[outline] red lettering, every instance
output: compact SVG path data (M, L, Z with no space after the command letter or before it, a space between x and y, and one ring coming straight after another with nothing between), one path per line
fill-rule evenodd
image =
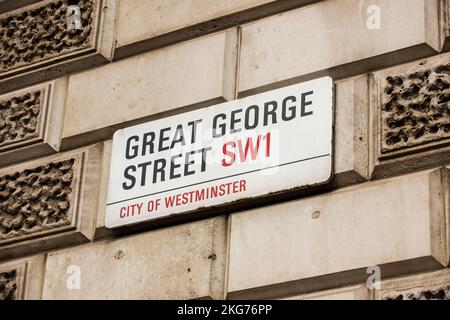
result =
M236 157L235 153L231 152L233 151L228 151L227 148L229 146L233 148L237 147L236 146L235 142L228 142L223 145L223 153L224 155L229 157L230 159L231 160L227 161L224 159L222 161L222 166L227 167L233 165L235 161Z
M120 218L122 219L126 217L126 213L127 209L126 207L122 207L121 209L120 207Z
M240 139L238 142L238 146L240 158L241 162L245 162L247 159L248 153L250 149L251 159L255 160L258 154L260 144L261 136L262 135L258 135L256 143L256 146L254 146L252 137L248 138L247 139L245 147L245 150L243 150L242 142Z

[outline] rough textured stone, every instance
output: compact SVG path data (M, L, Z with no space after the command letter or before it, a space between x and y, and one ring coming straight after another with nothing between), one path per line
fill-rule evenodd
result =
M382 84L383 92L381 111L382 141L382 152L387 152L440 140L450 138L450 60L449 63L417 70L416 72L399 75L394 74L386 78Z
M0 147L18 142L39 136L41 123L41 117L43 106L43 102L44 94L43 90L37 90L5 99L0 99Z
M226 217L219 217L143 233L138 235L90 244L75 248L48 253L43 294L43 299L184 299L207 298L223 299L226 256ZM81 290L69 290L66 285L68 277L67 271L69 266L76 266L80 272Z
M24 8L10 13L6 13L0 16L0 50L0 74L25 65L42 61L86 48L91 46L94 38L93 34L95 29L94 22L95 7L97 4L95 0L84 0L70 1L74 4L78 5L81 11L81 30L71 29L67 28L67 19L66 15L69 4L69 0L55 0L51 1L45 1L45 3Z
M114 47L116 16L117 5L119 0L43 0L15 10L0 13L0 94L11 92L27 86L34 85L59 78L71 73L76 72L105 64L112 59ZM80 17L81 29L72 28L68 26L68 18L78 16L76 11L70 17L69 5L77 5L80 9Z
M335 0L323 2L256 21L242 26L242 44L239 75L239 91L241 95L248 95L257 91L328 74L335 79L358 75L370 70L426 56L440 49L440 31L438 24L437 0L381 0L371 1ZM366 12L368 5L378 5L381 10L381 29L367 28L367 21L370 17Z
M19 172L12 172L6 175L0 176L0 240L19 237L25 235L71 224L72 219L73 199L76 187L74 176L74 165L76 161L81 159L70 158L66 160L51 163L41 166L32 168Z
M75 243L82 243L93 237L95 213L97 208L102 145L96 145L46 158L32 161L9 167L3 168L0 173L0 260L19 257L25 254L34 253Z
M39 299L41 298L43 282L45 255L27 257L26 259L14 260L0 266L0 300L6 300Z
M382 70L372 73L370 77L371 103L370 111L371 117L370 123L371 139L369 143L370 155L369 171L371 178L376 179L407 173L415 170L426 169L448 164L450 153L450 54L447 53L422 60Z
M435 240L430 231L430 221L436 213L431 210L430 200L434 195L430 194L430 172L426 171L421 173L365 184L314 197L303 199L238 213L231 216L229 283L227 288L232 298L251 297L266 297L274 291L293 291L309 286L308 292L326 289L327 281L335 286L340 280L339 272L346 279L367 279L366 266L391 264L382 272L398 272L394 264L426 257L429 262L436 260L431 249ZM416 267L424 267L428 262L421 261L412 264ZM440 247L441 252L446 250L445 244ZM440 220L440 224L444 225L448 222ZM362 268L361 275L357 271Z
M422 274L390 280L382 281L381 286L381 290L377 290L376 295L376 299L387 300L450 300L450 274L448 270L424 274Z
M67 88L67 78L62 78L54 81L27 88L0 96L0 166L1 166L55 153L59 150L61 139L62 128L64 117L65 100Z
M383 298L383 300L450 300L450 284L445 285L438 285L433 288L421 288L414 290L407 290L399 292L392 293L386 294Z
M0 272L0 300L16 300L17 296L18 287L18 283L17 270L10 270L12 271L8 271Z

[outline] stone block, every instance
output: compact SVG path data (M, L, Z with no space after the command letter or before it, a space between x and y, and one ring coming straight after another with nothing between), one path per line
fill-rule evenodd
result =
M46 0L0 14L0 41L3 45L0 49L0 94L25 86L52 79L73 71L81 70L107 62L112 59L114 36L116 0L80 0L77 5L79 10L72 11L68 0ZM69 25L68 21L72 18L80 23Z
M433 187L440 182L433 180L441 178L434 172L427 171L419 173L380 181L366 183L317 196L237 213L231 216L228 298L270 298L270 296L290 296L365 282L368 278L366 267L378 265L385 276L394 276L406 271L411 272L417 269L431 270L447 264L445 257L447 241L440 241L432 232L432 225L440 219L439 224L446 227L447 223L441 215L443 202L439 208L432 201L438 191Z
M282 1L266 0L233 0L229 1L201 0L188 1L178 0L122 0L119 6L117 28L117 42L114 56L116 60L128 56L208 34L236 26L240 24L284 11L322 1L320 0L286 0Z
M386 280L381 282L381 289L375 291L375 298L378 300L450 300L450 270L446 270L429 273L419 274L417 275Z
M247 24L242 27L242 39L239 74L239 94L243 96L276 87L326 75L339 79L364 73L368 71L428 56L442 49L442 32L439 20L439 0L379 0L373 1L331 0L286 12ZM379 7L380 26L372 23L377 18L376 13L367 14L368 5Z
M446 0L440 0L440 23L442 27L443 33L442 31L444 40L443 38L444 44L443 51L447 51L446 52L450 50L450 1Z
M431 209L432 213L430 221L430 233L432 238L431 247L432 255L445 266L450 266L450 233L449 229L450 223L450 211L449 207L450 201L450 170L446 168L433 171L430 176L430 194L434 195L431 199Z
M107 201L107 196L109 183L110 169L112 146L112 140L104 142L103 150L102 167L101 171L102 171L100 183L99 200L99 204L97 213L96 224L96 228L94 238L97 239L107 237L114 236L113 231L105 227L105 221Z
M67 85L67 79L65 78L53 81L0 96L0 166L51 154L57 152L60 146L62 130L62 126L64 119L64 108Z
M354 286L341 288L329 290L313 293L303 295L295 296L283 299L284 300L369 300L370 296L370 293L366 286L361 285Z
M371 133L370 146L370 174L373 179L406 173L416 170L425 169L449 163L450 159L450 111L448 102L450 98L450 54L444 54L435 57L376 72L371 75L371 118L370 129Z
M65 122L63 136L63 148L111 138L115 130L152 119L161 117L161 113L173 111L182 107L190 108L209 105L230 99L234 99L237 45L237 30L233 29L224 32L143 54L71 76L69 80Z
M0 169L0 260L15 258L28 254L85 242L93 237L95 216L97 208L102 144L81 149Z
M47 259L43 295L43 299L191 299L206 298L223 299L224 287L226 252L226 217L219 217L127 237L90 244L75 248L49 253ZM67 271L69 266L76 266L80 276L80 290L69 290L66 285Z
M368 77L364 75L353 78L341 80L335 83L335 107L334 140L334 163L335 175L333 183L336 186L344 186L364 181L368 179L368 139L369 107Z
M0 265L0 300L37 300L41 298L44 271L45 255L30 257L25 259L17 260Z

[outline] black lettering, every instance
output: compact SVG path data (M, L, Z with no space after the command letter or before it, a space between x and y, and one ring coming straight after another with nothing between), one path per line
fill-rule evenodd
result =
M241 119L236 117L237 114L242 112L242 109L238 109L231 112L230 127L230 133L236 133L241 131L241 128L235 128L235 125L241 122Z
M217 123L219 119L224 120L226 119L226 115L222 113L220 113L213 118L213 136L214 138L223 137L221 136L225 135L226 125L223 123L218 125L218 123ZM220 130L220 132L218 132L217 128L221 129Z
M202 153L202 157L201 172L204 172L206 169L206 164L207 152L212 150L212 147L207 147L209 148L204 148L199 150L198 153Z
M173 179L181 177L181 174L175 174L175 169L177 169L181 167L181 164L175 164L175 160L182 157L182 154L180 154L178 155L172 156L171 158L170 175L170 179Z
M163 135L167 132L170 131L171 128L169 127L160 130L159 145L159 151L163 151L171 149L168 147L170 146L163 146L163 143L170 140L170 137Z
M157 174L160 173L160 181L163 182L165 181L165 174L166 160L164 159L158 159L154 161L153 181L153 183L154 185L157 181Z
M147 173L147 167L153 162L151 161L143 163L142 163L138 165L138 169L139 167L141 170L141 186L145 186Z
M190 157L195 154L195 151L190 151L192 152L186 153L185 165L184 166L184 175L186 176L191 175L195 173L195 170L189 171L189 166L193 165L195 162L194 160L190 160Z
M305 110L306 106L312 105L312 101L306 101L306 97L313 94L313 91L311 91L302 94L301 103L301 115L302 117L312 115L313 113L313 111L306 112Z
M124 177L130 181L130 184L127 184L125 181L122 185L122 186L124 190L128 190L132 189L135 185L136 180L134 176L129 173L130 171L135 172L136 172L136 167L132 165L127 167L124 172Z
M193 145L196 141L197 127L198 124L202 122L202 120L201 119L193 121L189 122L188 121L188 126L190 126L192 127L191 138L191 142Z
M126 155L125 153L126 159L132 159L136 157L138 153L138 147L137 145L131 146L131 142L137 142L139 141L139 137L135 135L136 136L132 136L127 139L126 148ZM130 151L134 151L133 152L131 155Z
M185 141L183 129L182 125L178 125L175 132L170 148L171 149L173 149L175 145L175 144L180 143L184 146L185 145Z
M282 120L285 121L289 121L295 118L296 114L296 106L294 105L287 108L287 102L289 101L295 103L296 101L296 97L294 96L289 96L284 99L282 105ZM287 113L287 109L288 110L290 111L290 115L288 117Z
M147 154L147 148L149 148L149 154L153 154L154 150L154 145L155 133L153 132L148 132L143 135L142 154L141 152L142 156L143 156Z
M246 109L245 120L245 129L248 130L256 128L258 126L259 114L259 107L256 105L252 105ZM253 109L254 110L254 114L252 118L250 114L250 113ZM250 125L250 119L253 118L253 124Z
M266 102L264 105L264 124L262 125L267 126L269 123L269 119L268 121L269 115L271 118L271 124L276 124L277 122L276 112L277 108L277 102L275 101L269 101L271 102ZM269 109L270 105L273 108Z

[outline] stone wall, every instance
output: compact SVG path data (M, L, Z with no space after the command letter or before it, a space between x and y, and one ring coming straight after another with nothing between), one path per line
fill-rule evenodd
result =
M291 0L201 1L163 0L0 0L0 299L197 299L449 299L450 231L450 47L449 0L383 0L365 1L343 0ZM118 129L327 75L332 76L335 85L334 124L334 177L326 187L287 197L275 194L265 203L256 203L241 210L210 210L197 217L112 230L104 226L112 135ZM366 286L368 266L379 266L381 273L381 287L372 290ZM71 4L79 6L81 29L68 29L66 15ZM381 28L367 26L367 5L380 7ZM70 282L79 274L82 282Z

